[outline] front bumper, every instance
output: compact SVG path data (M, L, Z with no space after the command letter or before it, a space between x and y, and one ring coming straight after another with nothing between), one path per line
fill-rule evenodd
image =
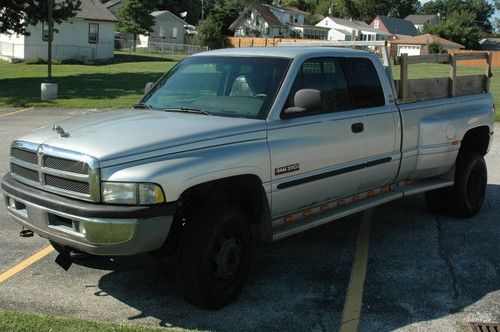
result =
M176 207L176 203L171 203L154 206L117 206L89 203L52 194L23 184L15 180L11 175L7 174L2 178L1 187L5 193L5 201L9 214L15 221L43 237L62 245L71 247L80 251L96 255L131 255L158 249L163 245L169 233Z

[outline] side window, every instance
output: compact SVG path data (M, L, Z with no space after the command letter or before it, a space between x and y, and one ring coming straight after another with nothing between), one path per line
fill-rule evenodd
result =
M294 106L294 97L296 92L302 89L313 89L321 91L322 104L320 109L314 110L307 111L309 112L297 114L298 116L345 111L352 109L351 104L351 99L349 89L340 61L334 58L316 58L305 61L302 65L293 84L285 107L289 107Z
M99 29L99 24L94 23L90 23L89 26L89 34L88 39L89 43L94 43L94 44L98 43Z
M381 83L377 72L371 60L364 58L347 58L342 60L351 91L353 104L353 108L364 108L377 107L385 105L385 99Z

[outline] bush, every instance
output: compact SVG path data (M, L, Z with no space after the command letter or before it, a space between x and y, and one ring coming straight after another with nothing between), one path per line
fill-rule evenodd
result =
M428 49L428 53L431 54L441 54L446 52L442 45L440 43L436 42L433 42L429 44Z
M43 59L39 57L33 57L35 58L30 58L23 61L22 63L25 64L47 64L47 60Z

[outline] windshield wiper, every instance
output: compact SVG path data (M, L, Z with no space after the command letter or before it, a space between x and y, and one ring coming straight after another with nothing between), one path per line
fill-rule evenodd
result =
M140 102L133 106L133 108L149 109L152 110L152 107L149 105L143 102Z
M202 110L194 108L186 107L181 107L179 108L166 108L162 110L165 112L176 112L187 113L200 114L209 116L210 114L209 112Z

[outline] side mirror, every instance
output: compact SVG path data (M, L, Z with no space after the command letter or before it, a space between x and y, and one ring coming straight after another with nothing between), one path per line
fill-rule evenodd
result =
M151 90L155 83L153 82L150 82L146 83L144 90L145 95L146 94Z
M321 106L321 91L314 89L301 89L296 92L294 98L294 107L289 107L284 110L284 114L291 115L308 111L313 111L319 109Z

